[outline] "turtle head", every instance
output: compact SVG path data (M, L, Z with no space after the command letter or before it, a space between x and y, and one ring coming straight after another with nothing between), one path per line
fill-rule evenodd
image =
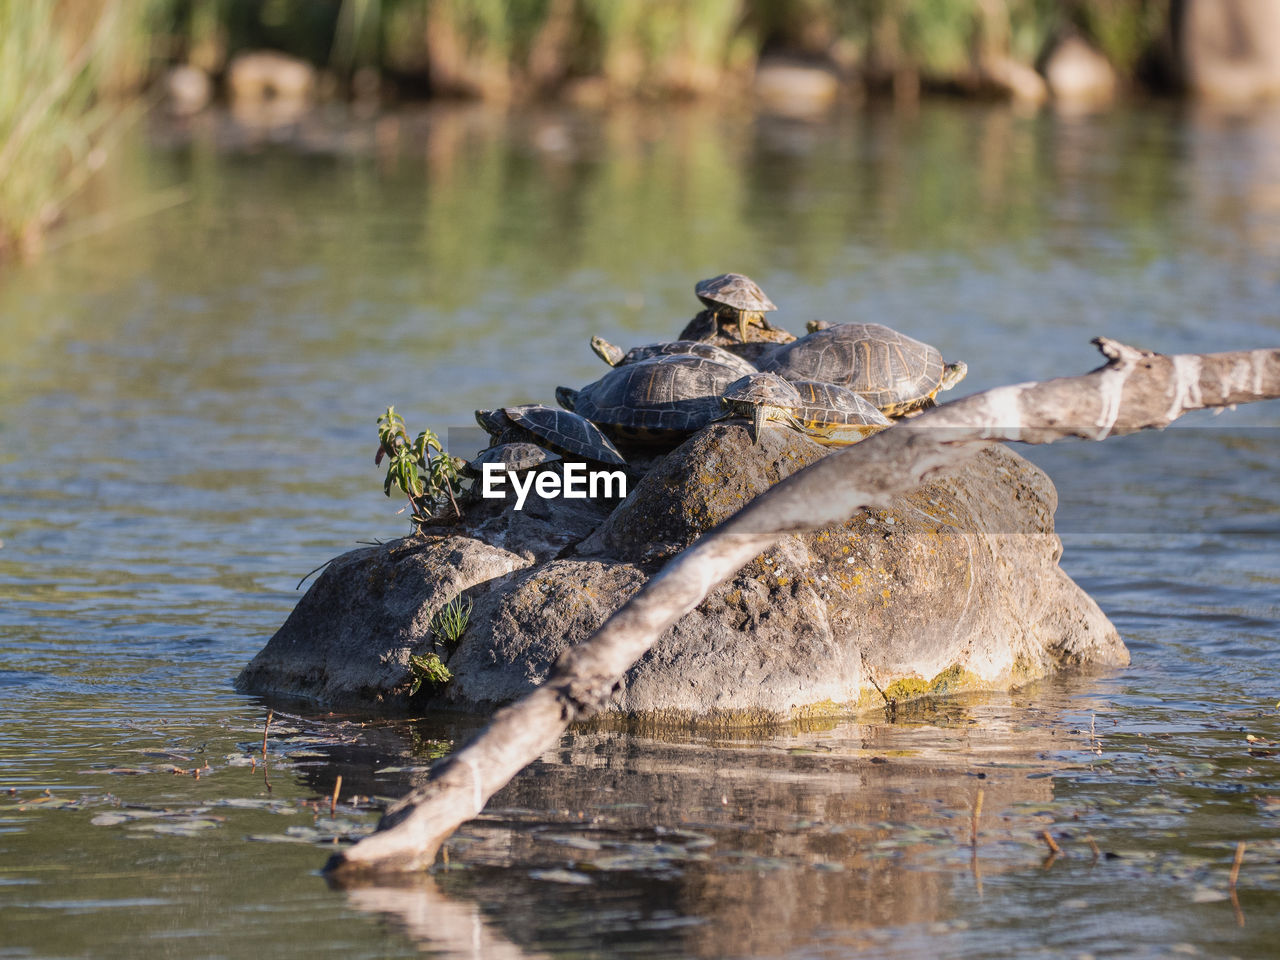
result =
M624 359L624 352L618 347L598 336L591 336L590 345L594 353L610 366L616 366Z
M555 397L560 406L566 410L574 412L579 391L574 389L558 385L555 389Z
M758 444L761 432L765 423L769 419L766 405L739 398L732 398L725 396L719 400L724 412L715 419L742 418L751 422L750 433L753 443Z
M475 417L480 427L486 431L491 437L496 439L511 423L502 409L497 410L475 410Z
M953 387L963 379L967 373L967 364L963 361L958 361L944 365L939 390L947 390Z
M806 323L806 331L811 334L823 330L827 329L833 325L829 321L821 320L811 320Z

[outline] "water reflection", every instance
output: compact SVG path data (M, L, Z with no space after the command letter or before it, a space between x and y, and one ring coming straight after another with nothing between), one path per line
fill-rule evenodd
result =
M405 878L393 884L358 886L346 890L347 904L358 911L386 917L398 924L409 938L435 954L448 958L470 958L474 960L533 960L551 955L521 947L498 931L495 924L486 918L479 904L472 900L453 898L443 893L433 876Z
M1093 745L1088 730L1067 726L1065 688L1058 686L1044 704L998 697L923 704L897 724L830 723L798 725L768 734L707 736L678 731L576 730L493 799L483 815L447 842L435 877L414 885L358 886L348 891L350 905L394 916L423 947L469 957L474 935L488 945L497 932L530 950L644 950L662 956L747 956L803 953L816 936L853 948L867 945L870 931L963 921L983 896L983 879L1042 863L1044 811L1054 809L1054 773L1062 771L1064 751L1088 752ZM1088 849L1080 838L1062 838L1073 857ZM1075 700L1071 710L1089 709L1088 701Z
M1274 403L1159 435L1045 452L1060 493L1067 567L1116 622L1134 656L1125 671L887 724L842 724L743 739L581 729L524 775L456 838L429 891L335 893L315 874L332 844L371 823L369 796L398 795L466 724L346 725L271 762L271 791L245 752L260 741L264 709L229 692L230 680L290 612L303 574L359 541L405 533L371 463L374 417L393 402L415 428L471 427L474 408L550 397L553 386L597 378L590 334L628 345L673 335L696 309L693 280L732 268L754 275L794 331L815 318L888 321L970 364L964 391L1094 367L1096 333L1171 352L1255 347L1280 337L1277 114L1226 120L1159 104L1088 117L1022 116L995 105L923 103L913 112L867 109L811 126L695 107L609 111L443 109L354 122L319 113L269 138L215 114L138 139L83 199L95 211L123 210L179 184L191 202L63 246L43 262L0 275L0 774L19 796L0 816L5 949L44 955L135 956L139 948L236 956L380 957L470 946L432 936L436 913L492 951L712 954L1024 956L1027 952L1270 955L1280 928L1280 772L1243 734L1279 741L1277 415ZM1247 925L1239 928L1226 883L1238 841L1247 841L1237 894ZM975 870L967 835L978 788L985 796ZM342 773L345 797L333 819L317 808ZM1066 853L1044 869L1046 828ZM1096 712L1101 755L1087 732Z

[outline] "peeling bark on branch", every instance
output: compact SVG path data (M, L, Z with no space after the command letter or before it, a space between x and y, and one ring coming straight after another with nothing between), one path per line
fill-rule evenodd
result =
M390 808L373 834L331 858L325 870L332 874L421 869L431 865L439 846L458 826L479 814L489 798L537 756L554 746L568 724L602 708L624 674L675 621L698 605L714 588L783 536L842 522L862 508L882 506L999 441L1043 444L1070 437L1097 440L1151 428L1163 428L1186 412L1280 397L1280 349L1163 356L1103 338L1094 341L1109 362L1087 375L1001 387L943 405L818 462L778 484L671 561L586 642L566 652L545 684L519 701L497 712L486 729L431 770L428 780Z

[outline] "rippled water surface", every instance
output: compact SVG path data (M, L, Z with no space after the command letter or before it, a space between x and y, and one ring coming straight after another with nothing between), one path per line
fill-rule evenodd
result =
M673 335L695 310L693 281L732 268L757 278L795 331L811 318L885 320L969 362L967 390L1091 369L1097 333L1172 353L1280 345L1280 114L1233 120L1152 107L1097 117L1018 116L1003 109L944 104L905 114L871 112L812 127L684 109L608 116L447 110L373 123L314 122L281 143L218 120L140 135L88 199L81 224L109 228L59 242L43 261L0 274L0 957L391 957L430 952L482 956L1272 956L1280 927L1280 618L1280 408L1266 403L1151 435L1029 452L1058 482L1066 567L1117 624L1134 657L1125 671L1057 679L1014 694L918 705L889 722L835 722L734 737L579 729L517 779L453 839L434 873L399 887L331 889L317 873L329 849L372 826L380 797L396 795L469 728L456 717L405 722L276 712L263 744L267 705L232 693L231 679L289 613L302 575L357 542L405 532L372 464L375 416L393 402L414 429L468 426L474 407L550 398L551 387L599 375L585 341L594 332L627 345ZM133 218L174 186L187 202Z

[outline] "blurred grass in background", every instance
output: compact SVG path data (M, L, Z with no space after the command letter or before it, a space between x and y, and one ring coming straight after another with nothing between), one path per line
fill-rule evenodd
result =
M145 36L113 0L77 3L48 0L0 0L0 257L11 250L29 254L40 248L44 229L56 220L67 200L102 161L104 144L122 117L119 111L107 105L112 94L137 82L148 70Z
M240 52L268 48L294 55L322 70L321 92L344 97L364 83L384 97L476 97L500 101L564 95L583 103L744 93L761 58L776 55L823 63L840 76L848 89L983 93L982 65L997 56L1032 65L1054 37L1079 32L1104 53L1126 83L1137 83L1168 39L1172 0L0 0L0 254L38 251L43 234L105 155L105 149L147 87L175 65L191 65L217 80Z
M601 80L612 94L662 96L708 93L722 88L727 77L746 77L764 51L828 59L848 72L872 78L900 70L914 71L929 85L950 85L972 73L977 56L997 50L1031 65L1050 37L1067 30L1079 31L1102 50L1121 74L1132 76L1168 33L1171 0L154 0L160 14L154 21L168 39L167 54L216 73L236 51L260 47L279 49L341 72L368 65L442 95L520 96L550 92L574 78Z

